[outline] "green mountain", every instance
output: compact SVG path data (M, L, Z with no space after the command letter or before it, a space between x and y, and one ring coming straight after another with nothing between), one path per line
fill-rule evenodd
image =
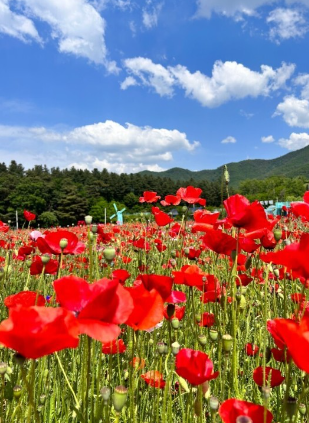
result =
M271 160L253 159L243 160L245 161L227 163L228 170L230 175L230 182L231 186L236 187L243 181L247 179L263 179L268 177L277 175L291 177L304 176L309 179L309 145L299 150L292 152ZM203 180L214 181L222 178L223 166L213 170L191 171L187 169L178 168L174 168L161 172L143 171L139 173L142 175L151 175L159 177L166 177L176 181L187 181L191 179L197 182Z

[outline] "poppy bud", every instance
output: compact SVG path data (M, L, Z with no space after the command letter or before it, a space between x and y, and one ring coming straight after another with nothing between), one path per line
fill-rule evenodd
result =
M212 329L210 329L209 334L212 341L216 341L218 338L218 332L216 330Z
M219 401L217 397L212 396L211 398L210 396L209 402L209 406L212 412L213 411L217 411L219 407Z
M41 258L43 265L44 265L48 264L50 260L50 256L46 254L44 254L44 256L43 254Z
M199 334L198 337L198 341L202 346L206 345L207 341L207 339L205 335L203 334Z
M202 410L202 404L199 398L197 397L194 403L194 410L197 417L201 416Z
M43 404L41 405L45 404L46 399L46 395L44 394L43 394L42 395L41 394L39 398L40 404Z
M172 351L173 355L177 355L180 349L180 345L177 341L175 342L171 345L172 349Z
M188 207L187 206L183 206L181 210L182 210L182 213L186 213L188 211Z
M106 402L110 399L111 389L109 387L105 386L100 390L100 392L103 399L105 403Z
M184 251L185 254L188 255L190 251L190 249L189 248L185 248Z
M300 414L304 416L306 413L306 405L304 404L300 404L299 406L299 410Z
M224 178L226 185L228 185L230 181L230 177L227 166L225 164L224 169Z
M287 401L286 406L287 413L290 419L291 420L294 415L296 411L296 409L297 403L295 398L293 397L288 397Z
M8 366L7 363L3 362L0 362L0 375L4 375L7 371Z
M98 230L97 225L92 225L91 230L92 233L95 234L96 234Z
M253 420L248 416L238 416L236 419L236 423L253 423Z
M32 263L31 260L26 260L26 264L28 268L30 268ZM3 271L3 276L4 274L4 269ZM1 280L1 276L0 278Z
M129 373L126 369L124 372L124 380L126 381L129 377Z
M19 399L21 395L22 391L22 389L20 385L17 385L13 387L13 395L15 399Z
M115 248L109 247L108 247L104 249L103 254L104 257L107 262L110 262L115 258L116 252Z
M120 412L124 406L126 402L128 389L123 386L117 386L114 391L113 397L112 398L114 407L117 412Z
M171 320L171 324L174 329L178 329L180 324L179 320L178 318L174 318Z
M277 268L273 270L274 275L277 277L279 277L280 274L279 269L278 270Z
M233 339L231 335L227 334L226 334L222 336L222 346L224 351L226 352L230 352L232 348L233 344Z
M239 308L240 310L244 310L245 309L247 304L246 299L242 294L240 297Z
M282 230L280 229L275 229L273 232L275 240L278 242L281 239L282 235Z
M170 318L174 315L175 311L175 305L173 304L169 304L167 305L167 309L166 311L169 318Z
M200 313L196 313L195 315L195 319L197 323L201 322L202 318L201 314Z
M86 216L85 217L85 222L88 226L89 225L92 223L92 216L88 215Z
M66 238L62 238L60 241L59 245L62 250L66 248L68 244L68 240Z
M163 342L158 342L157 345L157 349L159 354L164 354L165 352L165 343Z

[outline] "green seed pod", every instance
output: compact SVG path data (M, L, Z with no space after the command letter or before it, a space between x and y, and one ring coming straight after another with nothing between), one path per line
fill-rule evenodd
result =
M46 400L46 396L47 395L44 394L40 395L40 396L39 400L42 405L44 405Z
M92 225L91 230L92 233L95 234L97 233L98 229L97 225Z
M188 209L188 207L187 206L183 206L181 210L182 210L182 213L187 213Z
M127 399L127 394L128 390L126 387L122 386L117 386L114 391L114 393L112 397L113 403L113 405L116 411L119 412L122 410L126 403Z
M43 265L44 265L48 264L50 260L50 256L46 254L45 254L41 256L41 258Z
M178 318L174 318L171 320L171 324L173 328L177 330L179 328L180 322Z
M178 342L174 342L174 344L173 342L171 346L172 348L172 353L173 355L177 355L180 349L180 344Z
M233 339L231 335L227 334L226 334L222 336L222 345L224 352L230 352L233 346Z
M304 404L300 404L299 406L299 410L300 414L304 416L306 413L306 405Z
M199 341L200 345L205 346L207 342L207 339L205 335L203 334L199 334L198 337L198 343Z
M275 240L278 242L282 237L282 230L280 229L275 229L273 232Z
M89 225L92 223L92 216L88 215L86 216L85 217L85 222L88 226Z
M209 399L209 406L212 412L213 411L217 411L219 407L219 401L217 397L211 396Z
M103 254L104 257L107 262L112 262L116 255L116 251L115 248L111 247L108 247L104 249Z
M13 387L13 395L15 399L19 399L22 393L22 387L19 385L17 385Z
M212 329L210 329L209 334L210 338L212 341L216 341L218 338L218 332L216 330Z
M159 354L164 354L165 352L165 343L163 342L158 342L157 345L157 349Z
M68 240L66 238L62 238L60 241L59 245L62 250L66 248L68 244Z
M245 299L244 295L241 295L239 304L239 308L240 310L244 310L245 309L247 305L246 298Z
M196 313L195 316L195 320L197 323L201 322L202 318L201 314L200 313Z

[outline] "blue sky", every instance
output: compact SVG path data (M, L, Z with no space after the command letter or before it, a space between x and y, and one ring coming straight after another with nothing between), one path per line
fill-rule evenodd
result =
M49 167L105 168L114 172L137 172L144 169L161 170L178 167L196 170L215 168L229 162L257 158L271 159L309 145L309 1L225 0L0 0L0 161L8 163L13 159L29 168L36 164L45 164Z

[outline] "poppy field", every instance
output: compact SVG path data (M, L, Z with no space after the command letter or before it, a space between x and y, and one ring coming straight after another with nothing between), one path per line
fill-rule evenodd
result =
M284 216L267 216L262 205L238 194L228 197L224 202L224 214L207 211L207 192L202 199L201 189L189 186L163 198L155 192L145 191L139 202L152 205L151 216L142 216L139 222L121 225L97 224L88 216L76 226L38 230L35 224L36 215L28 211L23 212L29 227L17 231L0 221L0 422L71 423L162 423L284 423L309 422L309 192L305 193L302 202L291 203L291 207L284 210ZM182 218L178 223L170 217L168 206L182 206ZM191 217L188 210L193 204L199 207Z

